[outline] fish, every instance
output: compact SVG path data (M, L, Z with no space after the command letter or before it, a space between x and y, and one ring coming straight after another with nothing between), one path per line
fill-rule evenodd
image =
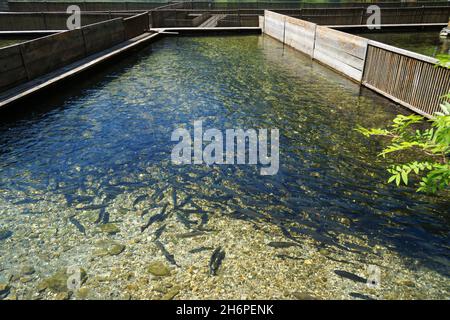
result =
M340 270L334 270L334 273L341 277L357 282L363 283L367 283L367 279L365 279L357 275L346 271Z
M82 225L80 221L75 218L74 216L70 216L69 219L69 220L79 231L85 235L86 235L86 231L84 226Z
M162 234L165 230L166 226L166 224L163 225L155 231L154 236L155 234L155 239L159 239Z
M354 298L365 300L377 300L373 298L367 295L366 295L359 293L351 292L349 295Z
M19 214L26 215L34 215L43 214L46 212L38 211L26 210L22 212Z
M165 219L166 217L166 216L165 212L168 205L167 202L162 208L161 212L150 217L148 221L145 225L141 227L141 232L145 231L150 225L157 221L161 221Z
M318 242L341 249L347 251L352 251L347 248L341 245L332 239L328 237L323 235L318 232L311 230L294 227L291 227L290 230L303 235L311 237L313 239Z
M285 242L279 241L281 242L270 242L269 241L268 246L276 248L286 248L294 246L298 246L298 244L290 242Z
M103 224L107 224L109 221L110 216L109 211L108 213L105 209L103 215L101 222Z
M203 246L201 247L195 248L189 251L189 253L196 253L208 250L212 250L215 248L211 247L207 247Z
M177 234L176 237L179 238L189 238L203 235L206 233L202 231L200 231L194 230L196 231L193 231L181 234Z
M0 230L0 240L5 240L9 238L13 235L13 232L10 230Z
M97 220L93 223L97 224L100 223L104 223L105 220L104 215L105 217L106 210L105 208L101 208L99 212L99 214ZM109 213L108 216L107 220L109 220Z
M89 205L84 207L78 208L75 209L78 210L80 211L83 210L97 210L105 208L109 205L107 204L96 204L94 205Z
M193 196L188 195L190 196L188 196L179 204L178 204L176 208L178 209L183 207L185 206L191 201L192 197Z
M36 203L40 201L37 199L24 199L19 201L18 201L13 204L16 205L31 204Z
M175 188L172 188L172 204L175 209L177 206L177 193Z
M155 240L154 242L158 248L163 254L168 261L172 264L176 266L178 266L178 265L175 260L173 255L169 253L162 243L158 240Z
M276 257L277 257L284 260L286 259L297 260L305 260L302 258L296 257L283 254L277 254Z
M207 213L205 211L203 214L202 212L200 226L206 225L208 223L209 217Z
M196 224L195 221L190 220L186 218L183 214L178 211L176 213L177 218L186 228L190 229L192 224Z
M345 243L344 246L345 247L351 251L358 253L359 252L370 253L374 253L368 248L357 244L351 243Z
M149 197L149 195L148 194L145 194L138 196L134 201L132 206L134 207L139 203L143 201Z
M218 270L220 267L222 262L225 257L225 252L219 245L213 252L210 259L209 266L210 275L214 275L213 276L217 275Z

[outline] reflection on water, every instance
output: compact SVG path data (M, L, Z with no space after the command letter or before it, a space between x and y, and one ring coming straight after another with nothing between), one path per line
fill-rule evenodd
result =
M87 280L72 298L303 298L311 296L323 298L448 298L448 200L416 194L412 188L395 188L386 185L385 161L375 157L380 149L379 141L369 141L353 130L356 125L382 126L404 110L347 80L267 37L247 36L218 38L166 38L97 77L33 108L47 110L18 120L5 121L0 127L0 282L8 282L11 294L21 298L69 298L64 282L64 268L71 265L81 266L87 272ZM170 163L171 131L181 126L191 129L194 120L203 120L204 128L280 128L280 170L276 176L261 176L256 166L175 166ZM354 275L367 276L366 269L370 263L382 269L382 287L371 290ZM209 275L211 267L217 275Z
M428 32L408 32L396 33L392 32L380 33L364 33L359 35L359 36L391 45L425 55L433 57L440 54L450 54L450 39L439 37L439 31L434 31Z

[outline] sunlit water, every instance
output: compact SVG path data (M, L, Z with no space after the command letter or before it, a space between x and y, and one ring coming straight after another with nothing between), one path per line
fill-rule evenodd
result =
M450 54L450 39L439 37L439 31L428 31L424 32L398 32L368 33L359 34L361 37L365 37L369 39L381 42L418 53L434 57L435 56L441 54Z
M48 278L71 265L83 267L88 276L80 291L73 291L72 298L274 298L448 298L449 250L448 199L417 194L412 187L396 188L387 184L386 161L376 157L383 141L365 138L353 130L358 124L370 127L385 126L397 114L407 111L343 78L339 75L268 37L235 37L165 38L81 84L73 84L59 94L28 106L35 113L4 121L0 127L0 280L10 286L9 298L67 298L64 287L49 284ZM280 128L280 170L276 176L261 176L256 165L213 166L197 165L176 166L170 162L172 131L179 127L192 128L193 120L203 120L204 128ZM381 286L374 289L366 287L367 266L373 264L381 268ZM227 252L215 276L209 275L209 261L213 250L220 246ZM170 276L152 277L146 267L158 260L171 268ZM141 228L165 207L165 215L142 232Z

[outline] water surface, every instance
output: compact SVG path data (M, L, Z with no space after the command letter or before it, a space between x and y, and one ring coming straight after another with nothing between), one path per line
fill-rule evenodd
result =
M386 184L385 160L375 157L383 145L378 139L369 140L354 131L355 125L384 126L399 113L409 114L405 110L348 80L268 37L231 37L167 38L92 77L31 106L35 112L19 119L4 120L0 127L0 226L4 236L0 243L0 280L9 282L11 294L21 298L252 298L300 298L310 296L321 298L448 298L449 250L448 199L417 194L412 187L396 188ZM193 120L203 120L205 128L280 128L280 170L276 176L261 176L257 166L175 166L170 161L172 131L181 126L192 130ZM67 289L48 284L73 264L87 271L88 277L81 290L65 296ZM368 265L377 265L382 271L381 288L371 289L356 278L346 277L344 271L366 278ZM227 252L217 276L209 275L208 263L213 249L220 246ZM148 267L156 260L170 267L170 276L152 277ZM142 226L162 211L166 213L142 232ZM159 241L177 263L171 263L155 240Z

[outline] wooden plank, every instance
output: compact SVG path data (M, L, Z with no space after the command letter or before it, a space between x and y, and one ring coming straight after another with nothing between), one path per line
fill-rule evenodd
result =
M285 43L290 46L312 57L314 48L316 29L316 25L312 23L305 21L288 17L286 18L285 33Z
M83 35L85 42L86 50L87 54L91 54L108 48L117 44L125 40L125 31L122 19L120 17L115 19L89 25L82 28Z
M23 64L19 45L15 45L7 47L0 49L0 91L10 88L14 86L27 80L27 74Z
M349 77L354 80L358 82L360 82L362 78L362 74L361 70L359 70L349 65L330 56L325 53L318 51L314 50L314 59L315 59L324 64Z
M62 66L73 62L84 57L84 47L82 35L80 29L57 33L56 34L25 42L20 44L22 48L23 57L26 68L31 79L37 77Z
M267 10L265 10L265 33L270 36L282 42L284 42L284 22L285 16L280 14L275 13Z
M344 52L357 57L364 60L368 40L364 38L356 36L336 30L331 29L327 27L318 26L316 32L316 41L318 44L323 43L335 48L339 51Z

